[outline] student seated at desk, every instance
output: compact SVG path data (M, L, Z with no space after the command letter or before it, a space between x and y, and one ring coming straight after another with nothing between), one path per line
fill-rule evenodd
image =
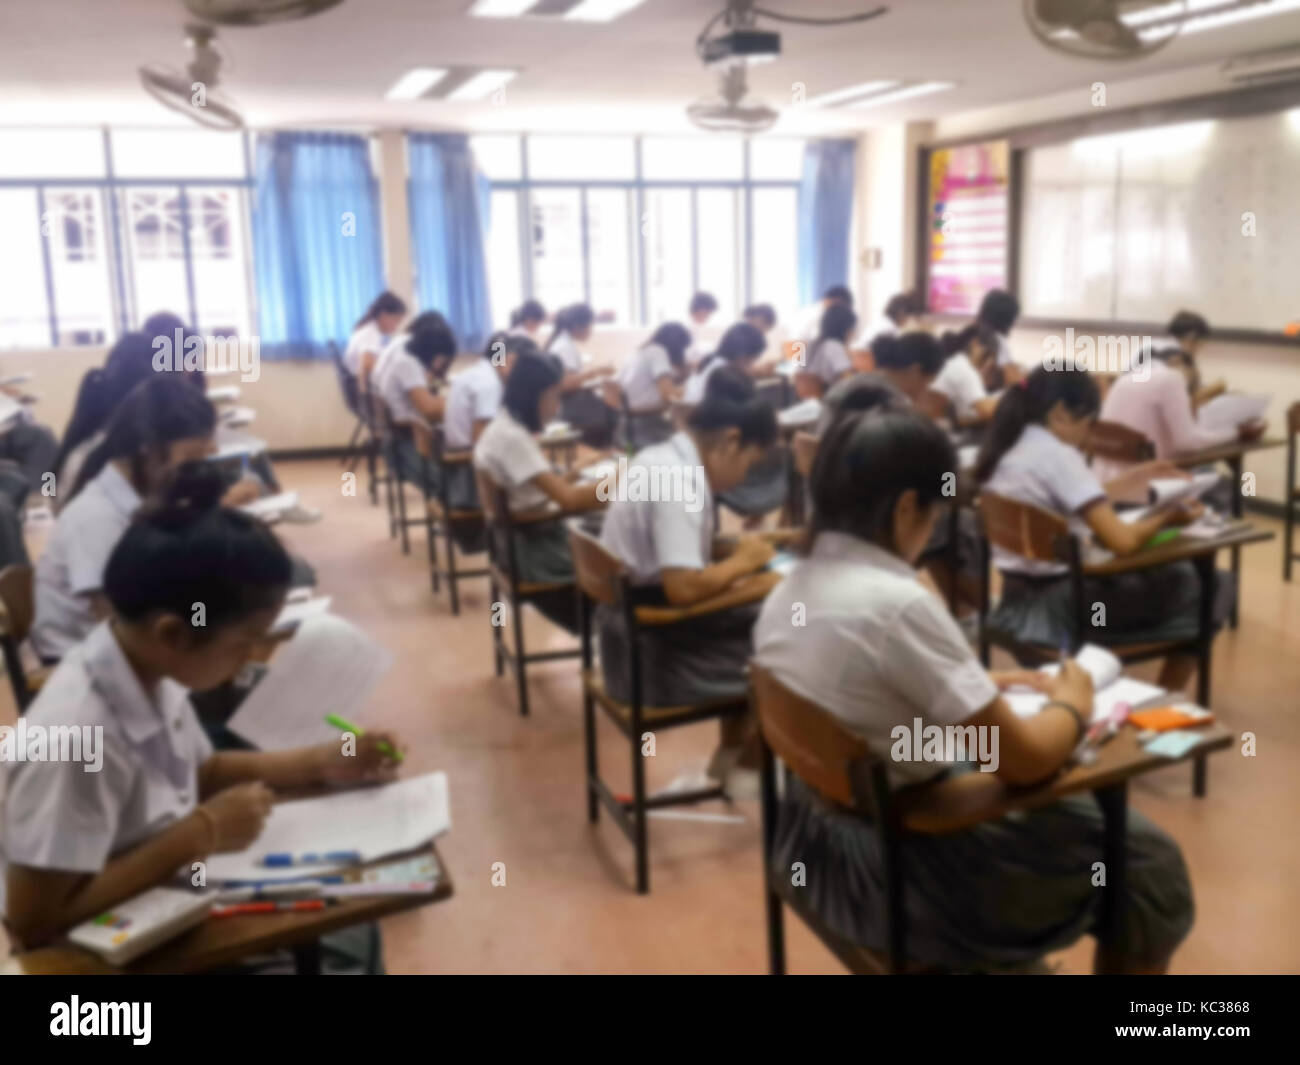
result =
M372 380L373 389L387 409L392 426L393 461L403 481L423 486L427 495L436 496L440 489L440 471L432 461L432 440L430 424L443 418L447 398L431 390L433 380L444 377L457 352L456 340L449 329L435 324L411 333L397 350L387 352L381 369Z
M759 397L751 379L729 367L711 374L704 398L688 417L686 427L666 442L641 450L628 467L640 467L660 485L680 475L680 491L657 491L652 499L628 492L609 507L600 540L627 568L640 605L696 606L724 593L765 567L774 554L771 543L756 537L742 537L733 553L723 560L714 559L713 497L740 484L777 438L775 411ZM758 605L749 603L704 614L683 623L643 630L641 651L643 699L646 706L673 706L740 694L746 690L745 666L751 649L750 635ZM597 613L601 666L607 691L618 700L630 699L628 634L620 611L601 606ZM735 718L722 722L722 742L708 769L711 776L724 782L733 769L754 770L757 751L747 744L753 723Z
M1234 440L1251 440L1261 435L1265 427L1262 422L1246 422L1234 428L1208 429L1198 424L1189 392L1189 375L1193 372L1176 349L1161 349L1147 362L1118 378L1111 386L1101 407L1100 419L1124 425L1140 433L1153 444L1156 459L1167 459L1228 443ZM1118 476L1127 470L1124 464L1098 457L1094 462L1094 472L1103 480ZM1214 489L1218 498L1212 501L1219 509L1224 509L1233 487L1229 484L1225 490Z
M687 354L688 363L693 370L706 352L699 339L699 331L705 328L718 310L719 306L717 299L710 293L705 291L698 291L692 296L688 308L688 314L693 332L693 338Z
M397 331L407 312L406 302L392 292L386 291L375 298L354 327L343 354L343 366L355 378L362 393L368 392L370 375L384 348Z
M866 334L868 344L874 343L875 338L882 335L895 336L918 327L921 312L920 301L913 292L894 294L885 305L883 317L869 328Z
M991 329L996 337L997 349L993 367L986 375L986 386L991 391L997 391L1019 381L1025 376L1024 371L1016 361L1007 338L1020 315L1020 302L1014 295L1002 289L993 289L986 293L977 314L977 323Z
M1138 466L1103 486L1080 451L1101 406L1097 382L1086 369L1052 370L1039 366L1020 384L1006 389L974 469L978 481L990 493L1038 507L1068 519L1072 533L1085 537L1090 533L1103 548L1123 557L1140 551L1161 529L1188 523L1203 511L1200 503L1164 509L1130 524L1119 519L1111 500L1125 498L1154 476L1177 476L1179 471L1161 460ZM1091 629L1088 639L1103 645L1193 638L1197 635L1200 581L1191 562L1181 562L1117 575L1084 578L1084 602L1105 604L1105 624ZM1075 629L1066 563L1021 558L994 547L994 563L1003 576L1002 599L988 621L994 628L1013 633L1018 641L1057 648L1071 643ZM1181 654L1167 657L1158 684L1173 691L1183 687L1196 668L1195 655ZM1233 598L1231 580L1220 578L1216 592L1215 623L1224 621Z
M756 328L766 336L777 325L777 314L771 304L761 303L751 305L745 309L741 317L742 321Z
M755 658L783 684L837 718L883 760L898 746L897 729L959 726L993 730L998 739L996 775L1013 787L1045 781L1066 763L1093 713L1091 678L1071 660L1052 681L1039 674L987 674L943 604L918 582L914 566L938 518L943 476L957 467L955 451L941 429L915 411L892 409L844 413L822 439L811 477L814 506L811 551L766 599L755 632ZM908 903L908 959L931 966L976 969L1027 963L1101 929L1103 893L1093 884L1093 864L1103 851L1103 814L1091 795L1080 795L949 835L907 837L903 867ZM797 779L790 779L779 815L772 868L788 872L795 861L809 868L806 902L835 933L877 951L888 945L880 837L871 825L824 802ZM1130 807L1122 923L1109 949L1096 951L1098 972L1162 972L1194 921L1189 876L1176 843ZM950 762L893 760L887 766L891 789L924 784L960 768ZM1052 702L1033 718L1019 718L1000 695L1000 688L1027 681L1047 692ZM798 605L805 624L790 624Z
M806 347L811 346L816 340L820 332L822 319L829 308L835 305L841 305L853 311L855 303L852 291L845 285L833 285L826 289L820 302L801 311L796 316L796 326L792 335L792 339L803 342Z
M851 308L841 303L832 303L823 314L817 338L806 348L806 360L796 371L794 381L796 394L802 399L820 398L833 384L852 373L852 362L849 352L849 347L858 325L857 315Z
M506 382L500 410L482 433L474 447L473 461L504 493L511 514L516 516L552 510L556 520L522 522L513 528L519 582L571 584L576 577L566 529L560 519L564 515L596 510L606 505L599 495L601 482L577 483L555 471L534 437L558 412L565 373L562 365L554 356L529 354L518 356ZM561 588L533 603L549 619L573 633L578 631L577 598L572 588ZM496 544L495 558L504 559L504 544Z
M681 323L671 322L662 325L627 361L618 375L617 383L621 389L627 416L620 409L615 441L625 448L633 438L639 444L657 443L671 436L674 430L669 411L682 392L681 380L688 373L687 354L692 342L691 333Z
M956 429L969 429L983 425L991 419L997 403L996 397L988 395L985 385L985 370L996 364L997 336L987 327L973 322L959 332L945 332L940 342L946 358L942 369L930 386L931 391L939 394L950 411Z
M926 396L945 364L944 352L938 340L928 332L914 331L895 336L880 336L874 340L872 351L876 366L875 371L913 404L926 413L932 413L926 401Z
M1180 370L1184 374L1193 405L1196 409L1227 390L1226 381L1219 379L1208 384L1203 383L1196 359L1197 352L1211 333L1211 327L1204 317L1194 312L1182 310L1174 314L1167 327L1167 332L1172 341L1172 345L1160 345L1161 348L1173 348L1165 356L1165 360L1172 368Z
M508 331L510 335L528 339L540 346L542 338L541 331L547 317L545 306L535 299L529 299L511 313Z
M576 304L560 310L555 316L553 331L545 347L546 353L557 357L564 369L561 406L559 416L582 434L583 442L592 447L601 448L608 446L614 432L616 415L591 388L591 384L614 373L613 366L587 366L589 360L580 347L592 337L595 318L592 308L586 304Z
M5 923L26 949L39 945L62 931L169 879L211 854L243 850L257 839L272 805L273 791L385 778L396 766L380 749L397 742L377 729L357 738L355 756L344 756L340 743L287 751L214 753L190 706L188 689L210 689L233 677L260 644L280 610L290 583L291 560L270 530L250 516L214 505L221 481L208 468L201 496L194 480L177 480L174 495L141 510L109 557L102 584L111 614L64 658L26 713L29 725L103 729L97 772L78 762L30 761L4 765L6 788L1 835ZM196 602L206 607L202 625L193 624Z
M90 452L34 571L35 616L30 635L31 647L44 662L57 661L86 636L105 613L102 592L105 564L142 500L157 494L174 470L185 462L202 459L213 452L216 411L203 394L177 377L159 375L138 385L117 408L100 443Z
M766 348L766 338L760 330L744 322L733 325L726 331L714 351L702 358L686 382L682 398L684 404L695 405L702 401L710 375L726 367L731 367L751 377L760 357Z

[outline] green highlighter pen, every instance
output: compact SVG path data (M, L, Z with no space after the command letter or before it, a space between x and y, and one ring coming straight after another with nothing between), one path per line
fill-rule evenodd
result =
M365 734L361 728L337 715L327 714L324 719L327 724L344 732L350 732L359 737ZM381 752L399 762L403 760L402 753L394 749L387 742L382 742L377 746Z
M1180 535L1180 530L1176 528L1164 529L1157 533L1146 543L1145 547L1149 549L1160 546L1164 544L1172 541Z

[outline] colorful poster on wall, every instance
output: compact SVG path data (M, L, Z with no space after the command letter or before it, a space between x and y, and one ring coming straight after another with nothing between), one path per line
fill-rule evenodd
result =
M1009 147L1007 141L995 141L934 150L930 155L929 208L928 308L935 313L973 314L987 289L1007 286L1009 230Z

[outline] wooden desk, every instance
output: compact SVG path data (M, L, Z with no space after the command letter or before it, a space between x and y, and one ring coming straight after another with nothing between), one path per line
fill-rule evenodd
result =
M453 884L435 843L403 856L391 856L371 865L385 864L399 857L411 858L430 852L442 873L432 894L379 896L342 900L316 912L212 918L123 967L114 966L93 954L66 942L16 955L0 971L33 975L188 974L235 964L242 959L280 949L293 949L299 973L319 971L319 939L326 934L443 900L453 895ZM359 879L359 873L352 872L348 879Z
M1242 492L1242 478L1245 454L1285 446L1286 440L1279 438L1261 438L1249 441L1235 441L1209 448L1176 456L1171 460L1180 467L1189 468L1223 462L1230 467L1234 483L1231 507L1232 517L1241 519L1244 512L1244 502ZM1232 550L1232 571L1236 580L1236 592L1230 622L1232 628L1236 628L1238 621L1238 604L1240 593L1240 548L1235 546Z

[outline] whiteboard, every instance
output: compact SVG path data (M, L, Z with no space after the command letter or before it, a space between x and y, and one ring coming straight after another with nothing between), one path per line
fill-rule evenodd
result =
M1180 308L1201 312L1215 327L1279 332L1300 313L1300 110L1254 117L1199 121L1088 138L1027 151L1023 163L1023 209L1020 242L1020 293L1025 314L1033 317L1117 320L1163 324Z

